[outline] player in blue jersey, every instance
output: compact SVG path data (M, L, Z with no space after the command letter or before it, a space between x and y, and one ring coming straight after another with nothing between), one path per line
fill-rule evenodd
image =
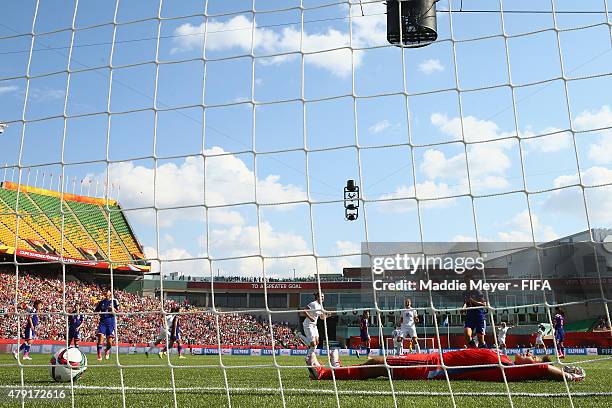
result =
M73 309L71 313L68 318L68 347L73 343L76 348L78 348L80 339L80 328L84 321L84 316L80 312L79 307L77 304Z
M171 309L171 314L166 315L167 326L170 332L169 337L168 347L163 349L162 352L163 353L167 352L167 349L172 349L176 343L179 358L186 358L183 354L183 344L181 335L180 320L180 309L177 305Z
M106 339L105 358L109 359L111 350L115 336L116 322L115 313L119 311L119 305L116 299L113 298L112 290L107 290L104 294L105 297L99 302L93 312L99 313L100 318L98 327L97 338L97 358L100 362L102 359L102 342L103 337Z
M559 358L565 358L565 352L564 341L565 333L564 329L565 321L565 314L559 307L555 307L555 314L553 320L553 324L556 343L556 347Z
M371 350L370 349L369 321L370 315L369 310L365 310L360 318L360 348L365 347L366 351L366 356L369 356ZM357 353L358 358L360 353L358 348Z
M36 328L39 324L40 320L38 313L40 312L42 305L42 301L38 300L35 300L32 306L25 307L26 315L26 321L23 335L24 343L21 344L18 350L14 351L14 357L18 360L19 352L23 352L23 360L31 360L31 357L29 355L31 344L35 336L35 332Z
M462 308L466 309L466 318L464 326L464 333L468 348L482 347L481 348L486 347L485 339L486 323L485 317L487 304L481 291L476 290L474 291L469 291L464 293L465 302ZM474 332L476 335L476 340L473 339Z

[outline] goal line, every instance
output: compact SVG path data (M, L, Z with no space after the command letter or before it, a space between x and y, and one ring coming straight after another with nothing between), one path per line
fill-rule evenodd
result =
M187 393L191 392L206 393L221 393L226 394L228 391L233 394L252 394L265 395L276 394L280 395L281 391L279 388L222 387L110 387L103 386L65 385L40 386L26 385L21 386L9 385L0 385L0 389L12 388L61 389L86 390L128 391L134 393L157 393L174 392ZM419 391L402 391L350 390L316 389L317 394L346 395L409 396L473 396L474 392ZM540 398L567 398L567 394L561 393L548 393L512 392L510 396ZM602 397L612 396L612 392L572 392L572 397ZM311 388L284 388L282 393L301 395L314 390ZM492 397L508 397L508 392L479 392L479 396Z

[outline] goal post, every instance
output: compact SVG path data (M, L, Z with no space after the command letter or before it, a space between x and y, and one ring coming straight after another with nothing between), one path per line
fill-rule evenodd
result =
M326 366L342 332L349 339L361 314L371 310L370 333L380 331L387 354L395 354L394 339L387 337L410 296L426 324L418 340L421 350L435 353L464 347L463 323L481 345L495 348L500 331L507 330L507 348L518 352L529 347L540 324L554 329L545 338L557 367L571 366L578 352L585 363L610 361L612 238L612 119L609 91L612 87L610 1L604 0L569 6L557 0L530 6L501 0L493 2L344 0L279 2L263 0L241 2L215 1L102 2L33 0L26 6L7 4L0 27L0 281L5 295L0 306L0 350L9 357L0 364L10 375L0 388L41 386L32 371L48 365L36 356L69 344L69 317L84 314L82 351L100 355L88 370L113 372L110 386L94 375L60 386L70 390L74 407L78 391L113 390L113 405L128 407L136 395L147 395L168 406L189 406L193 394L216 405L236 406L251 403L291 406L299 395L306 407L319 404L341 407L352 396L381 397L382 405L399 407L403 397L436 397L434 405L464 406L474 396L450 378L448 365L440 363L443 386L424 389L396 379L387 363L383 383L344 386L336 376L322 388L308 381L303 357L322 344L316 354ZM363 288L379 275L372 267L377 243L398 249L406 241L418 258L392 272L422 273L425 284L370 299ZM588 383L579 388L564 380L542 392L510 386L501 360L492 365L505 373L499 387L481 389L485 403L517 404L524 399L564 398L572 408L592 397L611 398L610 391ZM466 273L467 264L428 268L426 246L444 242L452 251L470 244L470 254L488 259L478 276ZM454 290L436 290L431 283L440 271L452 271ZM178 361L179 320L189 348L200 352ZM160 340L159 359L146 360L155 339ZM521 245L488 252L485 243ZM501 295L496 284L507 284L513 295ZM119 343L107 347L98 334ZM42 310L33 309L34 301L43 299ZM402 349L415 352L407 338ZM99 322L103 315L117 326Z

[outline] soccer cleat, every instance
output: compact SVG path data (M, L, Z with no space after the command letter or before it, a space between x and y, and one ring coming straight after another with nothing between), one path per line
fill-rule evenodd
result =
M179 354L179 359L185 359L186 357L185 356L181 354L180 356Z
M21 358L24 360L32 360L32 359L29 355L25 355Z
M102 357L101 354L98 354L97 357L97 361L102 361Z
M586 377L586 373L584 369L580 367L576 366L564 366L563 368L563 372L569 375L568 380L577 382L582 381Z
M106 351L105 354L105 359L108 360L109 360L110 356L110 351Z
M17 361L19 358L19 353L18 351L14 351L13 354L14 357Z
M309 375L311 379L315 379L317 380L321 378L323 372L323 368L317 360L315 355L316 354L312 353L310 355L306 357L306 361L307 367L309 371Z
M358 349L355 350L355 351L357 358L360 358L360 354Z
M161 359L163 356L163 352L161 351L158 352L158 357Z
M149 356L149 352L147 351L145 351L145 354L148 359Z

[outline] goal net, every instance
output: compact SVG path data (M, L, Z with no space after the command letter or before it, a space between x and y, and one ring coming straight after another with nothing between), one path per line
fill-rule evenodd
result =
M609 405L612 338L609 304L612 260L612 109L608 90L612 88L612 29L608 0L484 1L259 0L133 1L29 0L4 6L0 26L0 274L2 284L0 328L0 390L65 390L68 406L95 406L99 394L115 405L188 406L195 400L218 406L360 406L402 406L434 397L434 405L461 406L473 403L536 404L553 397L568 406ZM385 368L378 381L342 381L332 368L331 381L310 381L304 361L317 328L316 356L328 368L337 349L344 365L362 363L349 349L368 346L380 357L394 354L393 332L403 320L418 317L415 328L421 352L436 356L439 381L400 381L385 358L372 365ZM510 381L502 359L475 367L502 371L501 381L478 384L455 380L459 369L444 359L446 351L484 346L509 355L527 352L550 355L554 367L582 366L588 375L581 385L566 378L536 387ZM64 384L49 384L48 356L77 338L89 361L84 377ZM307 328L313 310L317 294L324 294L322 316ZM401 12L419 2L428 6L416 14Z
M436 339L432 337L428 338L418 338L417 341L421 349L426 349L422 351L427 351L432 350L436 348ZM397 354L398 345L400 341L393 338L386 338L386 345L387 353L392 354ZM412 352L416 352L416 347L412 340L408 340L401 341L402 345L402 350Z

